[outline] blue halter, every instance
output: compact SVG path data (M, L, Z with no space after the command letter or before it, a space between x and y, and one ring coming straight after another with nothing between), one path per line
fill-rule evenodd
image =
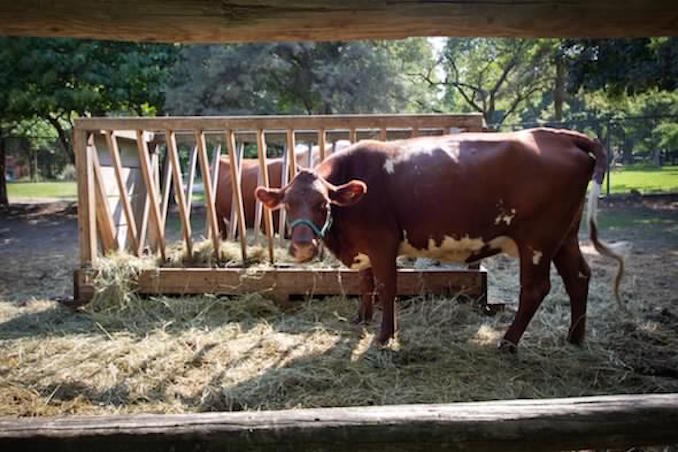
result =
M314 233L318 238L324 239L332 224L332 218L331 211L328 209L326 220L323 226L319 229L313 222L308 219L304 218L300 218L288 223L289 230L291 234L295 227L301 225L305 225L309 227Z

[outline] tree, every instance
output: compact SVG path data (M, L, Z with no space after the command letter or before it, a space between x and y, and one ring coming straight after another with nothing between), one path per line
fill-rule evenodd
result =
M49 123L57 133L62 150L74 161L71 142L70 130L76 117L114 113L150 114L158 110L164 103L164 82L176 53L174 46L166 45L92 41L68 39L0 38L3 62L8 69L6 77L10 81L7 92L6 107L21 119L40 118Z
M456 39L449 39L439 59L446 77L440 82L434 81L431 70L422 77L432 86L443 86L446 103L453 109L465 111L474 111L482 113L487 123L499 126L509 117L525 106L527 102L539 97L541 93L552 88L555 77L552 61L553 57L553 41L547 40L502 39L492 38Z
M407 85L398 75L399 68L388 46L369 42L289 43L240 45L187 46L183 48L173 69L165 106L166 110L174 114L312 114L388 112L404 110L410 102Z
M570 84L568 89L575 94L581 89L588 92L602 90L613 96L632 95L654 89L670 91L678 89L678 38L641 38L639 39L614 39L610 40L596 39L565 40L564 45L569 61Z

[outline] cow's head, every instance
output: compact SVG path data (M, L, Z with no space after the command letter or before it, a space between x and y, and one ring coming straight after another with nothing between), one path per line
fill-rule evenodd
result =
M303 169L296 176L287 186L280 189L257 187L255 195L268 209L277 209L282 207L286 209L287 219L291 234L291 240L289 251L296 262L306 262L315 257L318 251L319 239L324 238L332 223L332 218L330 205L347 206L357 203L366 192L368 186L363 182L354 180L340 186L334 186L312 171Z

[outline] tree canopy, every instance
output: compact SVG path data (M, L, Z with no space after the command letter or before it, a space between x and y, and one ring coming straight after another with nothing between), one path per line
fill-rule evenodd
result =
M678 38L624 39L438 39L436 47L430 39L414 38L399 41L301 42L236 45L169 45L60 39L15 38L0 37L0 138L9 134L28 135L36 131L57 137L63 155L72 161L71 128L75 117L94 115L186 115L309 114L419 112L481 112L490 127L507 129L517 124L551 122L587 128L605 139L615 126L622 134L612 145L622 150L626 159L632 152L645 153L678 148L678 132L675 90L678 85ZM649 121L621 122L623 116L649 117Z

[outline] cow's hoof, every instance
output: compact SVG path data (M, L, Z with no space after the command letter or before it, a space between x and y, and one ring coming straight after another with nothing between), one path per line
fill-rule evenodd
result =
M584 341L584 336L581 334L574 334L570 333L569 335L568 333L567 341L572 344L576 346L582 346Z
M517 344L515 344L504 338L498 342L497 347L500 351L509 353L514 354L517 352Z
M370 321L369 319L365 319L363 315L357 314L359 315L354 316L352 320L351 321L353 324L358 325L362 324L367 325L371 322Z
M386 346L392 337L393 335L389 333L380 333L378 337L377 338L377 343L381 346Z
M372 314L371 312L366 314L361 311L357 311L359 312L353 317L352 322L352 323L357 325L362 324L367 325L371 322L372 318Z

